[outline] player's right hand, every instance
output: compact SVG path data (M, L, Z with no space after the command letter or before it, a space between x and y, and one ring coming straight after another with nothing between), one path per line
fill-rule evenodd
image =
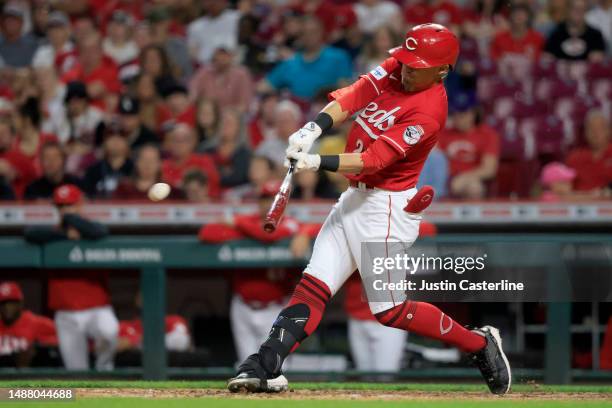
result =
M288 148L286 150L287 155L301 152L308 153L310 150L314 141L322 134L322 130L315 122L308 122L301 128L290 136L288 140L289 144Z

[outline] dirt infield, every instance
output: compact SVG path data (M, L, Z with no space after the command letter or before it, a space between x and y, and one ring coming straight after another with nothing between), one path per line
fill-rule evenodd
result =
M260 399L258 400L273 399L334 400L431 400L491 400L491 398L509 400L576 401L591 400L612 401L612 396L608 393L586 392L565 392L559 393L534 391L511 393L502 397L494 396L485 392L476 392L460 391L454 392L426 391L382 391L360 390L291 390L287 392L278 394L234 394L222 389L168 389L124 388L77 388L77 398L126 397L136 397L152 399L218 397L226 399L227 398Z

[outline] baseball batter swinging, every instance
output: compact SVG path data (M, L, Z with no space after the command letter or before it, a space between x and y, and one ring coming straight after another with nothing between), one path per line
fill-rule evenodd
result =
M278 392L288 389L288 383L281 370L284 359L318 326L327 303L360 264L362 242L412 243L417 239L421 215L405 213L402 208L417 192L415 186L427 156L436 143L438 132L444 128L447 116L447 96L442 82L456 62L459 51L459 40L449 29L437 24L423 24L410 29L402 46L390 50L390 58L349 86L330 93L331 102L310 122L290 137L287 158L295 161L296 170L325 170L344 173L350 181L350 187L341 196L326 220L315 242L312 256L289 302L273 324L269 336L256 353L248 357L228 384L229 391ZM394 299L388 302L370 302L371 311L379 322L387 326L405 330L445 342L469 354L470 358L480 370L491 392L497 394L508 393L511 383L511 373L498 330L490 326L470 330L457 323L432 304L404 299ZM315 138L358 112L349 134L345 154L324 156L308 153Z

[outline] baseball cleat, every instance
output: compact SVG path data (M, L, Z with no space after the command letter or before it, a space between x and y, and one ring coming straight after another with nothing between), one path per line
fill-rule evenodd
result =
M280 373L276 376L266 373L259 363L259 354L253 354L247 358L243 364L238 369L238 374L228 381L227 387L230 392L249 392L254 393L261 392L278 393L288 390L288 382L285 376Z
M502 349L502 342L498 329L490 326L485 326L472 331L486 338L487 344L482 350L470 354L471 361L478 367L490 390L494 394L502 395L509 392L511 385L511 369L507 358Z

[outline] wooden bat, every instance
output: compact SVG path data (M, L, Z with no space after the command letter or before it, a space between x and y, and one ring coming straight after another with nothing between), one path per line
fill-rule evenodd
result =
M295 161L291 159L290 166L278 192L275 197L271 206L264 220L264 232L273 233L281 220L287 206L292 189L292 178L295 171Z

